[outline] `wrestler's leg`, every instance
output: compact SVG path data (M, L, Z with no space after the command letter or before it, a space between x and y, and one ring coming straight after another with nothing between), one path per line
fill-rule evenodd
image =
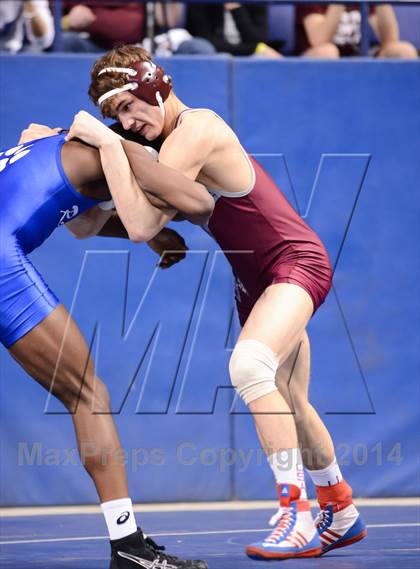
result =
M97 378L90 356L88 347L84 341L78 328L66 310L60 304L53 312L31 331L10 347L10 353L42 386L53 393L66 407L72 415L82 459L87 470L93 479L102 503L102 507L110 535L112 550L111 568L124 568L135 564L147 567L184 567L199 568L208 567L202 562L185 562L167 554L149 538L145 538L141 530L137 530L132 504L128 497L126 474L119 440L110 411L108 392L103 383ZM88 451L83 458L83 448L86 444Z
M305 331L302 338L284 362L278 369L276 375L276 383L280 392L294 414L297 435L305 467L310 470L324 469L332 463L335 457L333 443L328 430L309 400L310 362L310 345L308 336Z
M33 378L62 402L71 414L75 428L79 450L83 464L95 483L101 502L106 502L128 497L128 493L125 469L121 456L120 441L110 412L108 392L104 384L97 378L88 348L77 326L63 306L59 305L55 310L33 329L9 348L10 353Z
M254 340L270 348L275 355L279 367L285 362L299 341L313 312L313 304L310 296L304 289L294 284L280 283L268 287L256 303L241 332L237 345L246 340ZM249 402L248 406L254 416L258 431L262 438L265 450L270 454L286 448L297 448L297 434L293 414L284 396L276 389L275 384L272 392Z
M308 395L310 376L310 344L306 331L302 339L281 367L277 369L276 382L280 392L286 400L294 413L299 443L302 453L303 461L316 488L317 496L321 509L321 513L317 518L323 552L357 542L367 534L364 523L352 501L352 489L343 477L335 456L334 447L331 437L325 425L314 408L310 403Z
M309 294L302 287L289 283L280 283L268 287L253 308L246 322L233 352L230 366L233 383L253 414L257 428L278 486L281 509L278 515L276 529L265 539L247 547L247 555L261 559L283 559L289 557L311 557L321 554L321 545L306 496L302 464L293 412L290 408L286 399L277 388L275 381L278 366L284 364L302 336L313 311L313 303Z
M321 514L316 518L324 553L332 549L357 542L366 535L365 525L352 501L352 489L343 477L335 456L334 446L328 430L309 400L310 362L310 344L306 331L302 338L284 362L277 370L276 381L278 388L294 415L295 422L299 444L302 454L303 462L315 486L319 503L321 508Z

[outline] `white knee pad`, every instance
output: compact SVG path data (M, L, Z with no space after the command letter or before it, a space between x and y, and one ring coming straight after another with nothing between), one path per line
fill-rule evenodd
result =
M230 376L232 384L247 405L253 401L277 390L275 382L276 371L278 366L278 359L270 347L256 340L243 340L237 344L232 354L229 365Z

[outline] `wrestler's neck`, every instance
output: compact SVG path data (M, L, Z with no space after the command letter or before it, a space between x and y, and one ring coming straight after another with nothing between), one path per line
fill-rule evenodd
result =
M181 102L172 91L164 104L165 108L165 118L162 133L163 138L166 139L171 133L175 129L178 118L180 113L184 110L188 108L186 105Z

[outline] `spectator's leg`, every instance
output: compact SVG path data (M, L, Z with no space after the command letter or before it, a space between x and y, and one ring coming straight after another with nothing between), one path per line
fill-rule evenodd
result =
M212 55L216 53L215 47L207 40L203 38L193 38L193 39L182 42L175 53L175 54L180 55Z
M70 32L63 32L62 37L62 51L65 52L90 53L94 53L104 51L104 49L99 47L93 42L89 39L76 32L68 31Z
M383 58L392 58L413 59L417 59L418 55L415 47L411 43L403 41L395 41L387 44L382 47L379 52L378 57Z
M335 59L340 57L339 49L332 43L327 43L314 47L312 47L302 54L303 57L316 58L331 59Z

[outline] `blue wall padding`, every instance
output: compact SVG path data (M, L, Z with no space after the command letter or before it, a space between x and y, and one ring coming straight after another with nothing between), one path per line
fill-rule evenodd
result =
M418 64L381 62L312 63L291 61L278 65L240 61L234 67L235 125L239 136L250 152L283 154L289 171L278 167L278 184L289 192L291 184L303 213L313 191L308 220L324 240L334 260L352 204L360 188L360 194L334 276L335 291L310 324L313 346L312 399L331 428L345 472L354 486L356 495L412 495L418 492L415 455L418 451L417 425L418 373L419 247L416 236L419 214L418 182L420 174L418 133L420 125L419 82ZM264 497L270 481L270 474L263 464L237 476L235 490L240 498ZM236 445L241 448L256 444L251 421L237 416L235 425ZM399 446L403 460L395 461ZM269 156L266 167L277 158ZM254 95L250 101L250 84ZM251 484L255 478L263 483Z
M176 92L189 106L213 108L232 125L246 148L262 162L297 209L323 238L336 268L333 290L309 326L313 356L311 397L331 430L344 471L358 496L415 495L417 484L418 330L420 267L418 233L420 176L418 134L420 130L420 77L417 63L365 61L361 62L268 62L223 58L209 59L172 58L164 63L174 78ZM230 267L211 239L201 230L184 223L177 226L191 248L186 260L165 273L155 269L156 257L149 249L120 240L95 239L78 243L62 228L30 257L74 317L91 347L99 375L109 386L115 418L129 459L128 468L131 495L136 501L257 499L274 497L273 479L258 445L251 416L229 386L227 365L239 328L234 308ZM6 505L96 502L94 486L74 457L75 442L70 417L1 349L0 422L2 431L0 504ZM0 103L1 147L14 146L19 133L30 121L66 127L80 108L94 111L85 94L93 57L47 56L2 58L2 95Z

